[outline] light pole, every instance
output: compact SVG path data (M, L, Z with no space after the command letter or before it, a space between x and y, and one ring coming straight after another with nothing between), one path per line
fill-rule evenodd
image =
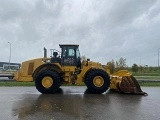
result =
M158 72L159 70L159 52L160 48L158 48Z
M10 66L11 54L11 44L12 43L8 42L10 46L10 50L9 61L9 69L10 71Z

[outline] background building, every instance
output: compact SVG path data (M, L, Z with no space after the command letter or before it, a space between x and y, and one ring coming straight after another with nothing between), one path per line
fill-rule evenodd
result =
M1 71L5 70L3 71L10 70L16 70L20 69L21 65L20 63L10 63L10 64L7 62L0 62L0 69Z

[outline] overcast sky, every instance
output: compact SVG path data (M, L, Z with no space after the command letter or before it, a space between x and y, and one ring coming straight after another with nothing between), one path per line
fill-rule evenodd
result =
M105 65L108 61L115 60L119 60L120 57L126 58L127 65L130 66L134 63L139 65L158 66L158 48L160 48L160 0L0 0L0 61L9 61L10 48L9 41L11 44L11 62L22 62L27 60L36 58L43 57L43 47L46 47L48 50L48 56L50 56L50 50L48 49L54 48L59 50L59 44L79 44L80 46L81 56L85 56L93 61L100 62Z

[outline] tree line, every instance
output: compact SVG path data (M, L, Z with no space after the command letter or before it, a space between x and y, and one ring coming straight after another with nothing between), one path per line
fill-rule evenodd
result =
M159 72L160 70L159 71L158 67L154 67L146 65L145 66L139 65L135 63L130 67L127 66L126 62L126 58L121 57L118 61L116 61L112 59L111 61L107 62L107 64L105 65L109 66L111 74L120 70L128 70L135 73L152 73ZM86 58L87 57L83 56L82 55L81 60L86 60Z
M128 70L132 72L137 73L137 72L140 73L146 73L151 72L149 73L154 72L159 72L159 71L158 67L154 67L146 65L145 66L139 65L138 66L135 62L131 67L128 67L126 64L126 59L122 57L117 61L115 61L112 59L111 61L107 62L107 66L109 66L111 74L112 73L113 73L119 70L127 69Z
M121 57L118 61L114 61L113 58L111 61L107 62L107 66L109 66L111 74L112 73L113 73L119 70L122 70L127 68L126 61L126 59Z

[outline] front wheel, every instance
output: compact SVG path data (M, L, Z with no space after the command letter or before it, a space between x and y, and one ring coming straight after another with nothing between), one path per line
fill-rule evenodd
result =
M90 70L86 76L85 83L88 89L91 93L96 93L100 94L106 91L108 88L110 84L110 79L108 75L104 70L98 69L93 69L91 70Z
M40 92L44 94L52 94L58 91L59 88L61 84L61 79L59 73L58 73L55 71L48 70L44 70L42 71L36 76L35 83L36 89Z

